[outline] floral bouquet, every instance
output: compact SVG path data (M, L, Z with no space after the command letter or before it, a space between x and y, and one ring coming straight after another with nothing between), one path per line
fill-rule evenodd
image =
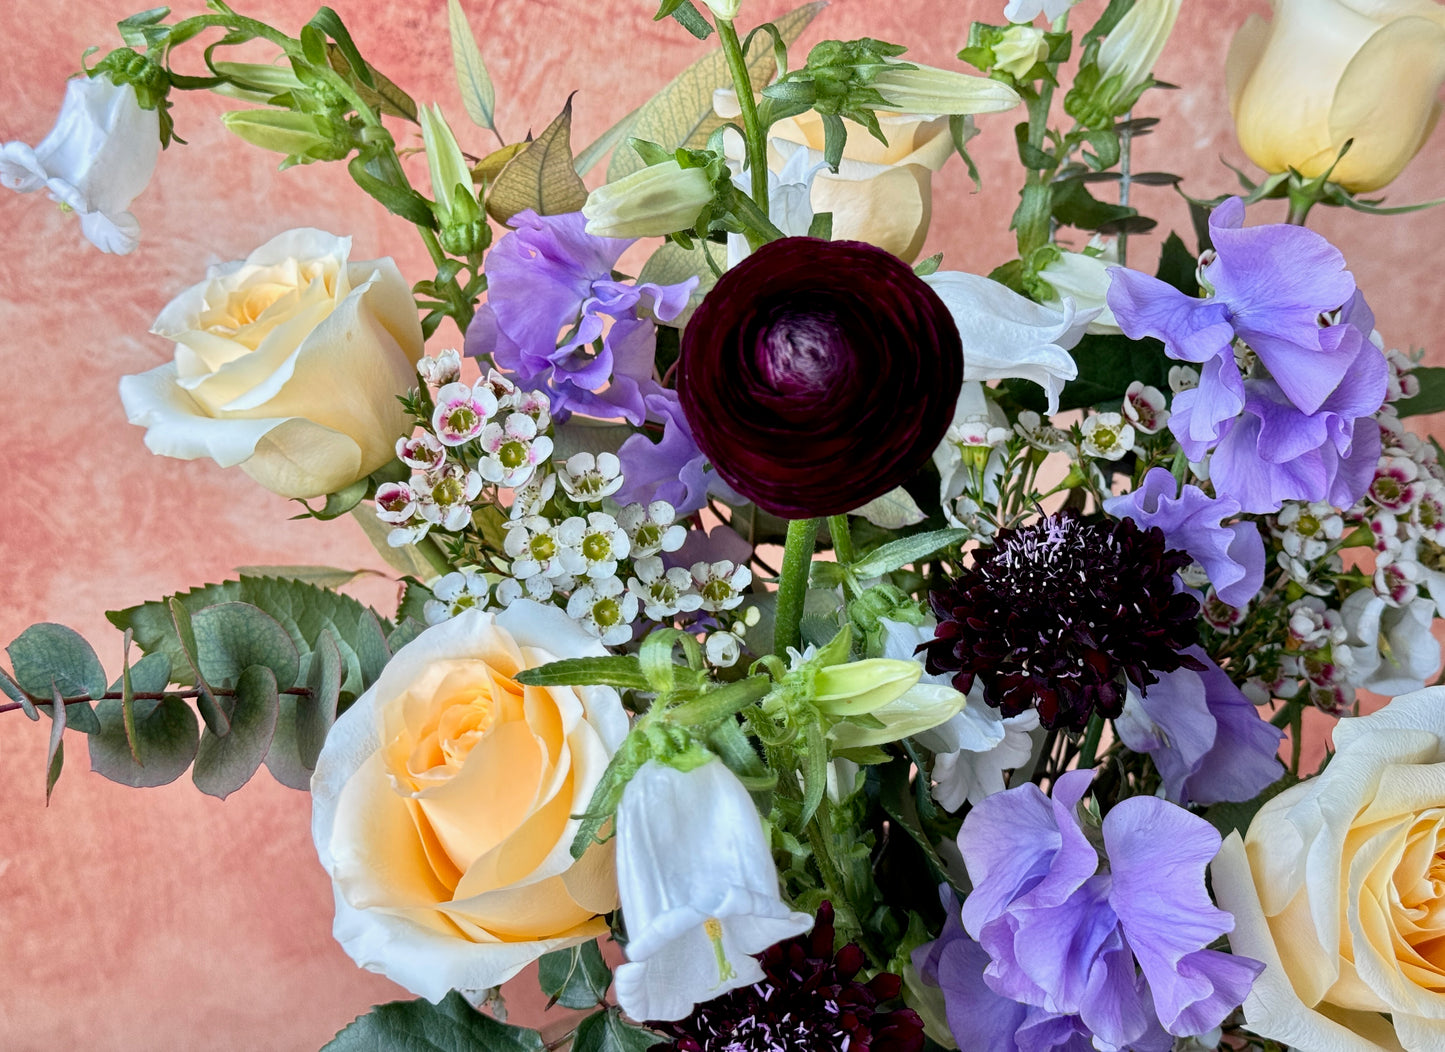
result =
M153 453L234 466L314 519L359 522L396 574L398 605L377 611L340 590L350 575L311 566L266 567L108 614L125 660L113 679L85 638L57 623L35 624L8 645L0 709L48 719L47 798L79 733L99 775L138 788L190 778L222 799L260 772L312 796L314 847L335 888L335 937L353 960L419 995L358 1017L326 1049L863 1050L1439 1049L1445 1046L1445 702L1433 625L1445 606L1445 473L1439 445L1402 421L1445 408L1445 373L1389 346L1343 254L1305 222L1319 205L1388 214L1378 197L1429 135L1445 70L1445 8L1431 0L1281 0L1237 30L1228 87L1242 148L1267 176L1220 198L1190 197L1178 176L1130 165L1180 0L1009 0L995 24L973 23L953 70L912 63L904 46L866 37L792 49L822 4L750 27L740 0L664 0L657 14L698 39L703 56L594 143L574 150L570 105L517 143L496 132L496 94L459 0L449 0L452 51L466 115L497 142L489 151L371 65L333 9L284 31L216 1L179 19L161 7L120 22L120 44L69 82L56 127L41 143L0 145L0 183L57 200L102 252L131 253L141 234L130 207L184 122L174 107L187 90L241 100L225 127L291 165L344 161L357 187L421 236L435 272L410 284L392 259L353 261L347 236L294 229L207 273L155 319L171 360L119 382L122 405ZM985 276L922 257L933 171L988 134L1015 122L1015 256ZM1141 245L1147 187L1184 194L1194 229ZM509 1023L503 986L532 964L554 1015ZM1281 123L1280 84L1304 63L1320 70ZM1318 719L1337 720L1323 766L1305 741ZM1287 222L1259 222L1251 206L1285 199Z

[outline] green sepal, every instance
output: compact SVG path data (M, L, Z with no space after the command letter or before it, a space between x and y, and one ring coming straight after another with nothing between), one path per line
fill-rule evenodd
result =
M564 659L519 672L514 679L523 685L545 687L568 686L610 686L620 689L649 691L653 689L648 677L644 674L638 658L630 655L620 656L572 658Z
M878 577L929 557L944 549L963 542L970 535L967 529L950 528L909 535L880 546L853 564L849 569L858 578Z

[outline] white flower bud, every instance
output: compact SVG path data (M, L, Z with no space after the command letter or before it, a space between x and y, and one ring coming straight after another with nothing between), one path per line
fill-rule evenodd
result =
M699 214L712 198L713 190L707 171L701 168L683 169L677 161L671 160L647 167L592 191L582 211L587 220L586 232L594 236L620 238L663 236L691 228L696 222Z

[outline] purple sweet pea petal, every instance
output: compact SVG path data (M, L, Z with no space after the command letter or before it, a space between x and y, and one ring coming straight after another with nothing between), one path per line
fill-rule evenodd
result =
M1181 392L1175 396L1169 426L1191 459L1200 459L1209 446L1220 439L1245 405L1245 386L1230 352L1202 363L1199 387Z
M1225 527L1221 521L1240 512L1239 502L1227 497L1212 498L1193 485L1185 485L1176 498L1177 481L1166 468L1153 468L1135 491L1105 500L1104 511L1118 518L1131 518L1142 526L1158 526L1164 533L1170 547L1185 551L1202 566L1223 602L1243 607L1263 585L1265 564L1264 544L1255 525L1247 522Z
M680 515L686 515L705 506L710 489L724 496L736 497L716 473L708 468L705 456L697 447L675 392L659 388L643 397L649 419L663 421L664 429L660 440L655 442L646 434L636 434L625 440L618 451L625 483L616 495L616 500L622 505L663 500L673 505Z
M1382 450L1381 428L1372 417L1360 417L1354 421L1348 453L1340 457L1329 445L1324 448L1325 459L1330 463L1332 478L1327 499L1337 507L1349 508L1364 495L1372 481Z
M1202 680L1209 712L1216 722L1214 744L1199 761L1185 783L1185 796L1176 802L1207 804L1224 801L1251 800L1285 773L1277 755L1283 732L1261 716L1260 712L1225 673L1200 650L1196 655L1206 666L1205 670L1194 674Z
M1200 1033L1217 1026L1244 998L1263 965L1251 960L1205 950L1207 945L1234 927L1232 917L1212 904L1205 886L1205 868L1220 848L1220 835L1209 823L1176 806L1152 797L1132 797L1118 803L1103 820L1103 835L1112 873L1111 903L1149 987L1160 1022L1171 1033L1181 1036Z
M1134 339L1153 337L1163 341L1170 356L1183 361L1203 362L1228 353L1235 334L1228 321L1228 309L1224 304L1190 297L1157 279L1119 266L1108 271L1111 280L1107 296L1109 306L1124 333Z
M1131 750L1149 754L1160 774L1166 799L1185 803L1186 781L1199 767L1216 742L1217 722L1208 705L1205 683L1200 674L1188 669L1180 669L1163 675L1142 694L1136 696L1139 706L1127 705L1123 715L1115 720L1115 728L1124 744Z

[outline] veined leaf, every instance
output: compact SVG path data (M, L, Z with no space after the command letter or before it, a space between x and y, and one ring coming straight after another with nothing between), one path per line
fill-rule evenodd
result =
M480 51L459 0L448 0L448 24L456 77L464 106L469 117L477 125L495 132L495 89L481 56Z
M563 110L539 136L509 161L498 176L486 198L487 213L502 224L521 211L531 208L541 215L554 215L579 211L587 201L587 189L575 171L570 144L572 103L570 95Z
M504 1024L477 1011L459 993L452 991L435 1006L424 1000L393 1002L377 1006L351 1023L323 1048L321 1052L378 1052L382 1050L408 1050L418 1052L543 1052L543 1042L537 1031Z
M882 546L867 555L850 567L855 576L862 578L870 578L894 571L904 566L929 557L939 550L966 539L970 532L963 529L944 529L906 536Z

